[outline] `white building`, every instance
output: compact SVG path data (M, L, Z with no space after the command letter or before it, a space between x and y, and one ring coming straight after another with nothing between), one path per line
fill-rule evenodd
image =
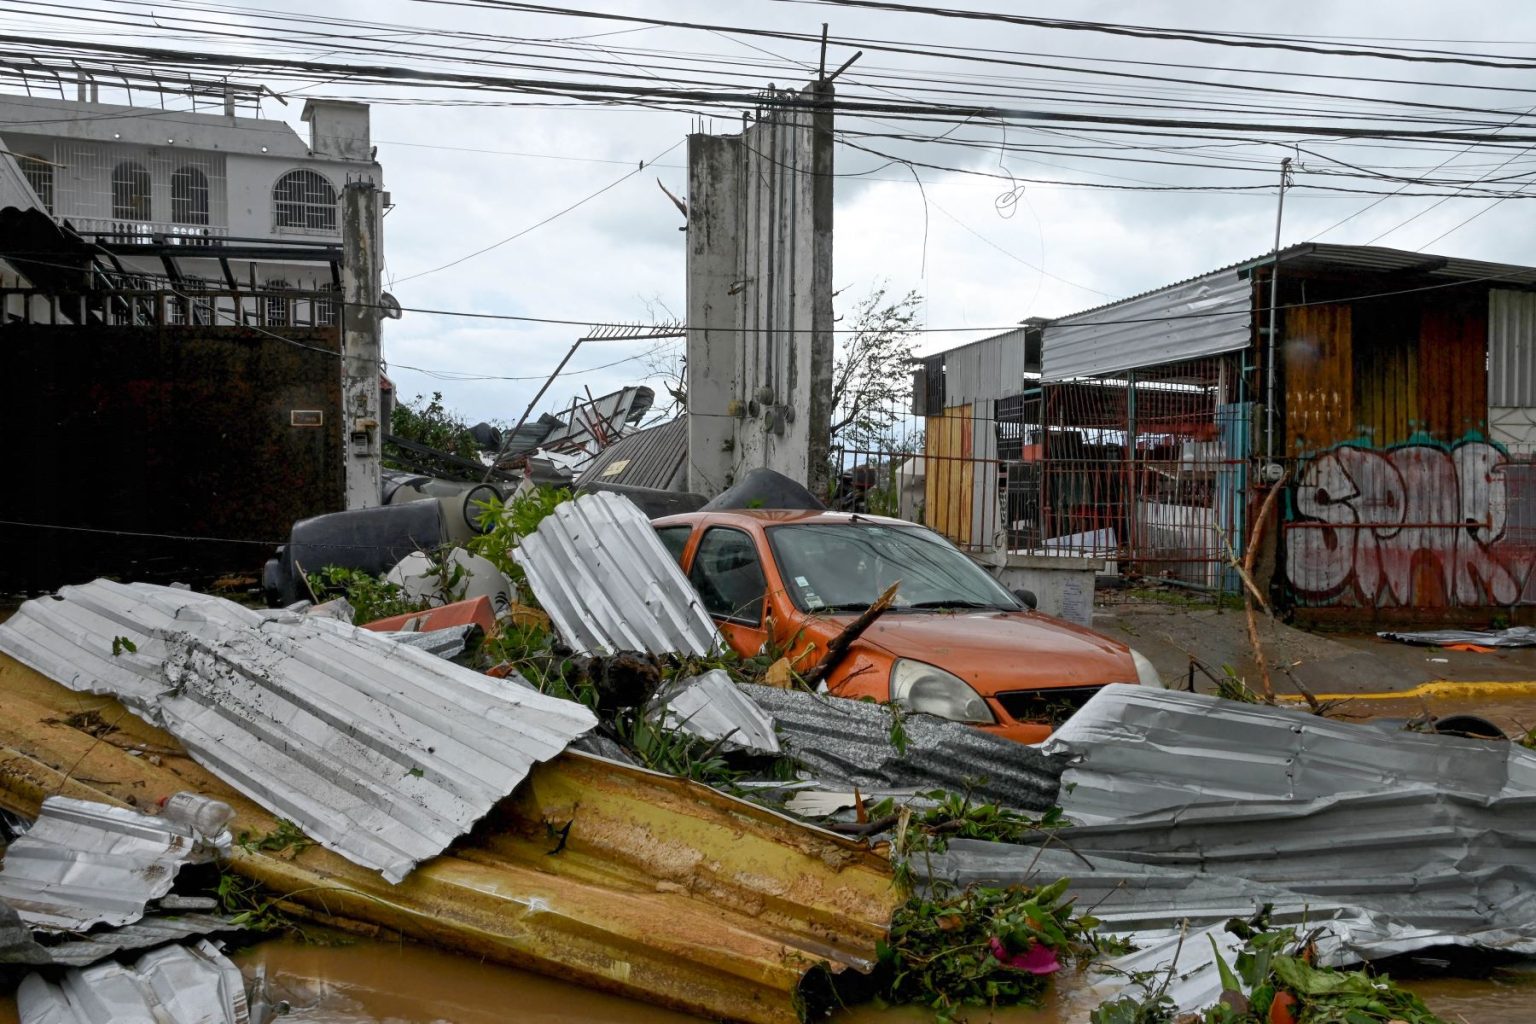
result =
M83 236L114 250L123 269L191 290L262 292L287 290L324 291L339 287L336 268L341 240L340 193L349 181L368 181L382 189L382 174L371 144L368 106L360 103L310 99L301 110L310 132L307 141L285 121L260 117L263 89L220 82L167 82L116 88L113 98L127 102L100 102L105 81L59 84L48 95L0 94L0 166L0 200L0 206L34 205ZM261 320L280 323L304 314L290 303L262 302ZM323 302L315 320L326 323L335 309ZM18 188L17 170L31 189Z

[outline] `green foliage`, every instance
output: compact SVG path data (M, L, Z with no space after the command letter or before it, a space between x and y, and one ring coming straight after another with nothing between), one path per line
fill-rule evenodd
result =
M1290 1003L1288 1016L1305 1024L1445 1024L1414 995L1395 985L1385 976L1313 966L1309 941L1288 927L1269 928L1267 908L1252 920L1231 919L1226 928L1244 941L1232 965L1228 965L1217 950L1216 960L1224 995L1220 1001L1188 1019L1199 1024L1269 1024L1273 1005L1280 999ZM1171 969L1160 974L1147 973L1130 976L1143 994L1129 994L1100 1006L1090 1014L1090 1024L1170 1024L1176 1008L1165 993L1174 976Z
M236 844L249 853L284 853L295 855L316 844L294 823L287 819L279 819L275 828L267 833L259 834L243 829L236 838Z
M132 654L137 652L136 644L129 638L125 636L113 636L111 652L114 657L120 656L124 652Z
M398 401L393 409L389 431L391 435L467 459L477 459L479 448L465 424L442 405L442 392L434 392L429 400L418 394L412 402ZM385 450L385 464L398 468L411 469L410 464L401 464L390 458L390 452Z
M307 575L311 593L321 600L336 596L344 596L354 609L354 622L365 623L398 615L414 613L431 607L432 602L410 600L398 584L385 581L359 570L335 566L328 566Z
M1222 665L1222 677L1216 680L1216 697L1243 703L1256 704L1264 703L1261 697L1247 686L1244 678L1239 677L1231 665Z
M831 434L833 447L857 451L911 450L909 446L896 444L893 435L897 423L904 413L911 386L911 361L922 299L915 289L896 299L887 295L888 284L882 283L856 303L849 317L853 331L842 341L835 362L833 377Z
M1069 881L1064 879L1037 889L1019 886L1003 888L973 886L960 891L915 895L895 912L888 940L879 945L879 962L890 975L882 996L889 1003L915 1003L933 1010L938 1021L950 1021L966 1007L1038 1006L1048 987L1048 975L1036 975L1005 964L991 949L995 939L1007 955L1021 954L1038 945L1052 951L1060 961L1085 960L1100 952L1093 931L1098 922L1088 916L1073 916L1071 902L1063 900Z
M523 538L534 532L541 521L562 503L573 499L570 489L539 487L504 502L494 498L479 504L482 522L491 524L488 531L471 539L468 545L470 551L488 559L514 583L520 603L537 607L536 599L527 584L526 575L512 557L512 552Z
M273 900L263 898L264 892L260 884L252 880L224 871L220 875L214 894L218 901L221 912L230 918L232 925L256 931L269 931L288 927L288 922L285 916L275 908Z

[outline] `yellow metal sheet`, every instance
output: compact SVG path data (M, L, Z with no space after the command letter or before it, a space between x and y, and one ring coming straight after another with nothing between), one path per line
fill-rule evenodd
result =
M867 966L899 900L887 861L856 843L687 781L569 753L536 768L519 790L444 855L425 863L398 885L316 846L297 854L236 851L231 866L303 908L353 926L384 928L474 955L713 1018L757 1022L796 1021L802 979L821 963L833 971ZM0 805L34 815L43 797L56 793L145 808L181 789L217 796L237 810L232 828L262 835L277 827L274 818L183 755L174 738L141 722L111 699L74 693L0 654Z

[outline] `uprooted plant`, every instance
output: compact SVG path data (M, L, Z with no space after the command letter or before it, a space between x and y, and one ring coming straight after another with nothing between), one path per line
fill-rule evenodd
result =
M914 896L895 912L888 941L879 944L879 963L889 977L880 996L887 1003L915 1003L931 1009L939 1021L950 1021L967 1007L1039 1006L1047 990L1050 976L1067 963L1083 964L1107 952L1120 952L1121 948L1107 947L1094 931L1099 922L1087 915L1074 915L1073 903L1064 897L1070 880L1063 879L1041 888L973 886L958 890L942 886Z
M364 623L425 610L431 606L432 601L411 599L400 585L374 576L365 571L337 566L327 566L307 576L311 592L317 598L344 597L354 610L354 621Z
M512 556L512 552L524 538L536 531L538 525L562 503L572 500L572 492L565 488L538 487L503 502L495 498L475 503L480 512L480 523L490 526L485 532L471 539L467 545L470 551L487 559L506 575L516 588L518 600L528 606L537 607L537 601L528 584L523 569Z
M1212 940L1213 952L1223 991L1219 1001L1199 1012L1180 1015L1167 992L1175 968L1130 976L1141 994L1128 994L1097 1007L1090 1015L1090 1024L1445 1024L1416 996L1393 983L1388 977L1363 970L1349 971L1316 965L1315 932L1299 933L1295 928L1269 925L1269 905L1252 919L1230 919L1225 929L1244 941L1230 966Z

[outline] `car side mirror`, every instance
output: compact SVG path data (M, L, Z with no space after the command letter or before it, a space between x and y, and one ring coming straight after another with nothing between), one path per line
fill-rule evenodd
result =
M1029 609L1034 610L1037 608L1038 601L1035 593L1031 590L1020 588L1011 591L1012 595Z

